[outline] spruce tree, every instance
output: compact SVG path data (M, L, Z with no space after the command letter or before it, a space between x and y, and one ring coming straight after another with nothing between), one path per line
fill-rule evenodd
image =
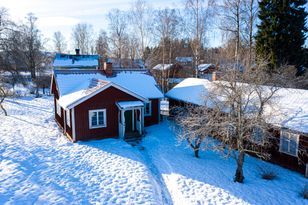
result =
M304 64L304 51L303 46L305 42L307 29L306 22L307 13L305 10L305 5L308 0L263 0L259 2L259 12L258 16L260 20L256 37L256 47L258 56L269 59L270 68L277 68L282 65L285 64L295 65L299 67Z

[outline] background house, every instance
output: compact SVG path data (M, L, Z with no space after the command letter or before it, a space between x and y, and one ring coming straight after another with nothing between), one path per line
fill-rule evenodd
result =
M98 69L99 67L99 56L97 55L80 55L79 50L80 49L76 49L76 54L67 54L57 53L54 59L53 64L53 68L56 69Z

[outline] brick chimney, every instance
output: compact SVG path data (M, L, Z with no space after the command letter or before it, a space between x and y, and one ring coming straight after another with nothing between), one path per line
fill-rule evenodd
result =
M212 74L212 81L216 81L217 79L217 74L218 73L214 72Z
M106 76L111 76L112 74L112 63L108 62L104 62L104 66L103 69L105 72Z
M75 49L76 55L80 55L80 49Z

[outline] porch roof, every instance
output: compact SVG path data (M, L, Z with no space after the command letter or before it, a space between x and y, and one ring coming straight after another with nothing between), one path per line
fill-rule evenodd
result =
M139 107L143 107L144 105L145 104L141 101L119 101L121 102L117 102L119 108L122 109L132 108Z

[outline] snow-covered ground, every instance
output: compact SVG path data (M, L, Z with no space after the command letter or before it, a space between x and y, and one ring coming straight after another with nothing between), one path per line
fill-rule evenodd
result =
M185 145L178 145L174 134L168 121L146 128L147 134L142 143L144 150L131 146L120 140L112 139L73 143L67 141L58 128L53 119L52 98L48 97L40 98L25 97L17 99L8 99L5 104L9 114L8 118L0 114L0 204L160 204L181 204L185 205L194 204L308 204L299 194L308 180L299 174L261 161L251 157L246 159L244 168L245 184L234 183L232 179L235 171L235 162L231 159L222 159L215 153L209 151L201 153L201 159L194 158L191 149L185 149ZM273 166L278 174L278 179L271 181L267 181L260 178L258 166Z
M5 104L9 114L8 118L0 115L1 126L0 131L0 204L91 204L95 203L102 204L158 204L160 200L154 180L147 167L142 161L139 151L122 141L113 139L75 143L68 142L58 128L53 119L52 98L39 98L26 97L18 99L8 99Z
M284 204L308 204L308 201L303 199L299 194L303 189L308 180L299 174L272 164L270 164L252 157L246 157L244 167L244 172L245 180L244 184L234 183L232 179L234 175L236 167L234 160L221 158L218 154L211 151L201 152L201 158L198 159L193 156L192 150L185 145L178 143L169 122L166 121L158 125L147 128L147 135L142 144L145 148L144 152L151 156L153 164L157 167L158 171L164 180L174 204L261 204L275 204L279 205ZM270 167L277 172L278 176L274 181L261 180L260 171L260 166L265 167Z

